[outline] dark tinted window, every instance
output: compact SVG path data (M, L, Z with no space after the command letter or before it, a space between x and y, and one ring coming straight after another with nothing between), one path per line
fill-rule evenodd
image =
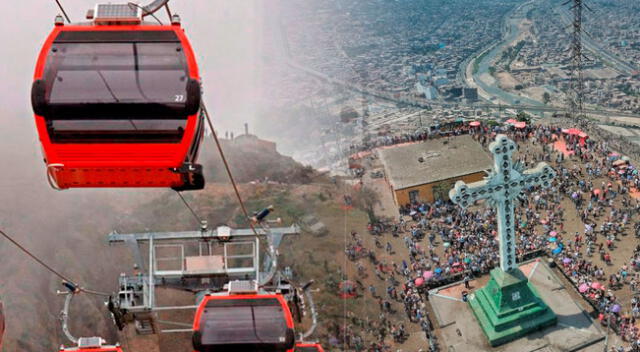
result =
M222 306L208 307L204 310L201 321L202 345L250 344L281 344L286 342L287 334L287 328L284 314L281 305L242 305L242 301L238 300L235 306Z
M47 89L46 99L49 104L89 104L93 103L106 104L162 104L177 107L184 106L187 100L186 91L188 75L185 59L180 43L60 43L53 45L48 57L44 77Z
M52 120L48 121L49 135L53 143L135 143L139 142L156 143L179 143L183 137L186 120L178 119L164 119L160 120L144 119L134 119L126 120Z

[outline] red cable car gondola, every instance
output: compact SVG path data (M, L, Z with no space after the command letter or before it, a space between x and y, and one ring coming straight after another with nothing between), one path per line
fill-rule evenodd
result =
M4 335L5 325L5 321L3 309L3 304L1 300L0 303L0 351L2 347L3 333Z
M292 315L283 296L278 294L256 294L252 295L232 295L218 296L208 295L204 297L196 312L193 329L193 344L196 352L293 352L295 340L294 333L294 325Z
M324 350L320 344L301 343L297 343L295 347L295 352L324 352Z
M126 5L97 5L92 22L70 25L58 21L42 48L37 62L31 96L37 129L42 146L49 180L52 186L60 189L80 187L170 187L177 190L200 189L205 186L201 168L196 161L204 130L203 117L200 111L201 91L199 74L193 50L176 17L170 26L142 22L141 9Z

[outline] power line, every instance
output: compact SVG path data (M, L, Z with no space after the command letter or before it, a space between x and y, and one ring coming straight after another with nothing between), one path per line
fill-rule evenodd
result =
M249 223L250 227L256 236L258 235L252 222L249 216L246 208L243 201L238 189L237 185L233 176L226 158L214 128L209 114L203 102L201 107L213 136L218 150L225 167L227 173L234 190L242 211Z
M63 14L65 18L68 23L71 23L71 21L63 6L62 5L59 0L55 0L56 3L59 8Z

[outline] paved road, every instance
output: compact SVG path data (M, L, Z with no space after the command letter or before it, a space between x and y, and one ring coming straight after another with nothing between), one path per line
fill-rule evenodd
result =
M504 36L500 41L471 60L466 68L466 80L468 85L477 87L480 95L486 99L491 100L492 97L496 97L496 101L506 105L519 106L544 107L543 103L539 101L508 92L498 87L497 83L489 73L489 69L497 56L501 55L505 50L509 48L516 39L521 34L519 26L527 12L534 4L534 0L532 0L516 7L510 14L505 15L504 30ZM478 70L473 73L473 68L477 60ZM561 110L557 108L553 108L554 110Z

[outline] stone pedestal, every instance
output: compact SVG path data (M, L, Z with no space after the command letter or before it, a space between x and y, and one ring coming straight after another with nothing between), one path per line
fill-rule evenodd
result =
M484 333L493 347L497 346L516 339L534 331L556 324L557 318L554 312L547 306L522 272L517 267L506 272L499 268L495 268L490 273L491 277L486 286L479 289L469 296L469 304Z

